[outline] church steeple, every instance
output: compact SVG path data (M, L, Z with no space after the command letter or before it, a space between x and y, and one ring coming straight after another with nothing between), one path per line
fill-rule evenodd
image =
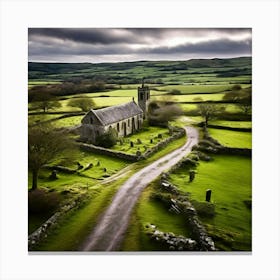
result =
M142 80L142 86L140 87L138 87L138 103L139 107L143 110L144 114L144 118L146 117L147 105L147 101L149 101L150 97L150 90L148 86L145 86L144 81L144 77Z

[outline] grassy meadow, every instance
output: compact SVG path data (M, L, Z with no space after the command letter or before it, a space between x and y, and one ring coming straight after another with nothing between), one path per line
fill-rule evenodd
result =
M221 156L214 156L214 160L210 162L200 162L196 172L195 180L191 183L186 180L186 175L188 175L188 171L181 168L176 172L171 175L171 182L178 186L180 190L190 193L190 199L200 202L205 202L205 193L208 188L212 190L211 202L215 205L215 216L212 218L201 217L201 219L207 227L209 233L213 238L217 247L221 250L251 250L251 209L248 205L252 203L251 174L251 159L239 156L230 156L225 155Z
M235 148L252 148L252 134L253 133L249 132L231 131L222 129L217 129L209 128L208 130L211 136L220 142L222 145Z

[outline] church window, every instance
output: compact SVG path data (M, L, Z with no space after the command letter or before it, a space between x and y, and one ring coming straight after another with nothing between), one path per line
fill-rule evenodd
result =
M130 127L130 119L128 119L128 127Z
M93 124L93 118L91 116L90 120L90 124Z
M117 130L119 133L120 129L120 124L118 122L117 126Z

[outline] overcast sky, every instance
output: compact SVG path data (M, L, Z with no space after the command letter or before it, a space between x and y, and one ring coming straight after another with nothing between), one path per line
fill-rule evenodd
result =
M147 60L186 60L194 58L223 58L245 56L251 56L251 44L252 36L251 29L247 28L157 28L66 28L29 28L29 61L48 62L93 62L91 63Z

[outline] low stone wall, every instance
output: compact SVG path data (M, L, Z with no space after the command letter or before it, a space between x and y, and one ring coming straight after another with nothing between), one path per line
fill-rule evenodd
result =
M72 113L68 113L64 115L51 119L44 121L40 121L42 122L35 123L29 126L30 127L38 126L38 125L47 123L51 123L51 122L66 118L77 116L85 115L85 113L83 112L76 112ZM29 113L29 115L38 115L37 113L35 114ZM42 113L42 115L44 114L46 113ZM56 114L58 113L54 113L52 114ZM48 114L50 114L49 112Z
M236 127L232 127L217 125L208 124L208 128L212 128L221 129L234 131L247 132L251 132L252 130L252 128L246 128Z
M141 156L133 155L113 150L90 144L82 143L78 143L78 144L82 150L83 150L100 154L106 155L123 159L130 161L135 162L141 159Z
M51 170L60 171L67 174L73 174L77 172L77 170L69 168L63 166L55 165L54 166L48 165L44 165L44 167Z
M246 156L250 157L252 154L252 150L248 148L235 148L222 146L222 147L219 148L217 152L219 154L226 154L237 155Z
M192 250L199 251L216 251L214 243L211 237L209 237L205 228L200 222L196 211L194 207L188 199L186 195L178 195L178 189L173 185L165 179L160 181L160 188L168 192L171 190L172 196L168 197L161 194L156 194L156 199L162 200L169 208L169 210L177 214L180 214L184 216L189 227L191 231L191 236L197 243L190 243L193 245ZM185 243L189 246L188 242Z
M147 150L143 155L144 158L146 158L150 156L166 146L171 142L180 138L184 136L186 133L184 129L180 129L179 131L174 133L171 137L169 137L164 140L160 142L152 148Z
M167 232L169 233L159 231L156 226L152 224L148 224L147 226L146 224L147 233L153 241L154 240L170 250L173 251L197 251L197 242L191 238L187 238L181 235L177 236L173 233L171 232Z
M48 236L49 230L56 226L59 219L65 214L72 209L79 206L84 199L85 199L85 195L84 194L79 196L75 199L67 204L61 207L59 211L58 211L54 214L36 230L28 236L28 247L29 251L33 251L31 250L41 241Z
M106 155L123 159L134 162L150 157L150 156L166 146L173 141L182 137L186 134L184 129L178 129L178 131L173 133L173 135L160 142L153 147L147 150L144 154L134 155L118 151L113 150L90 144L87 144L82 142L78 142L78 146L79 145L81 149L91 152L102 154Z

